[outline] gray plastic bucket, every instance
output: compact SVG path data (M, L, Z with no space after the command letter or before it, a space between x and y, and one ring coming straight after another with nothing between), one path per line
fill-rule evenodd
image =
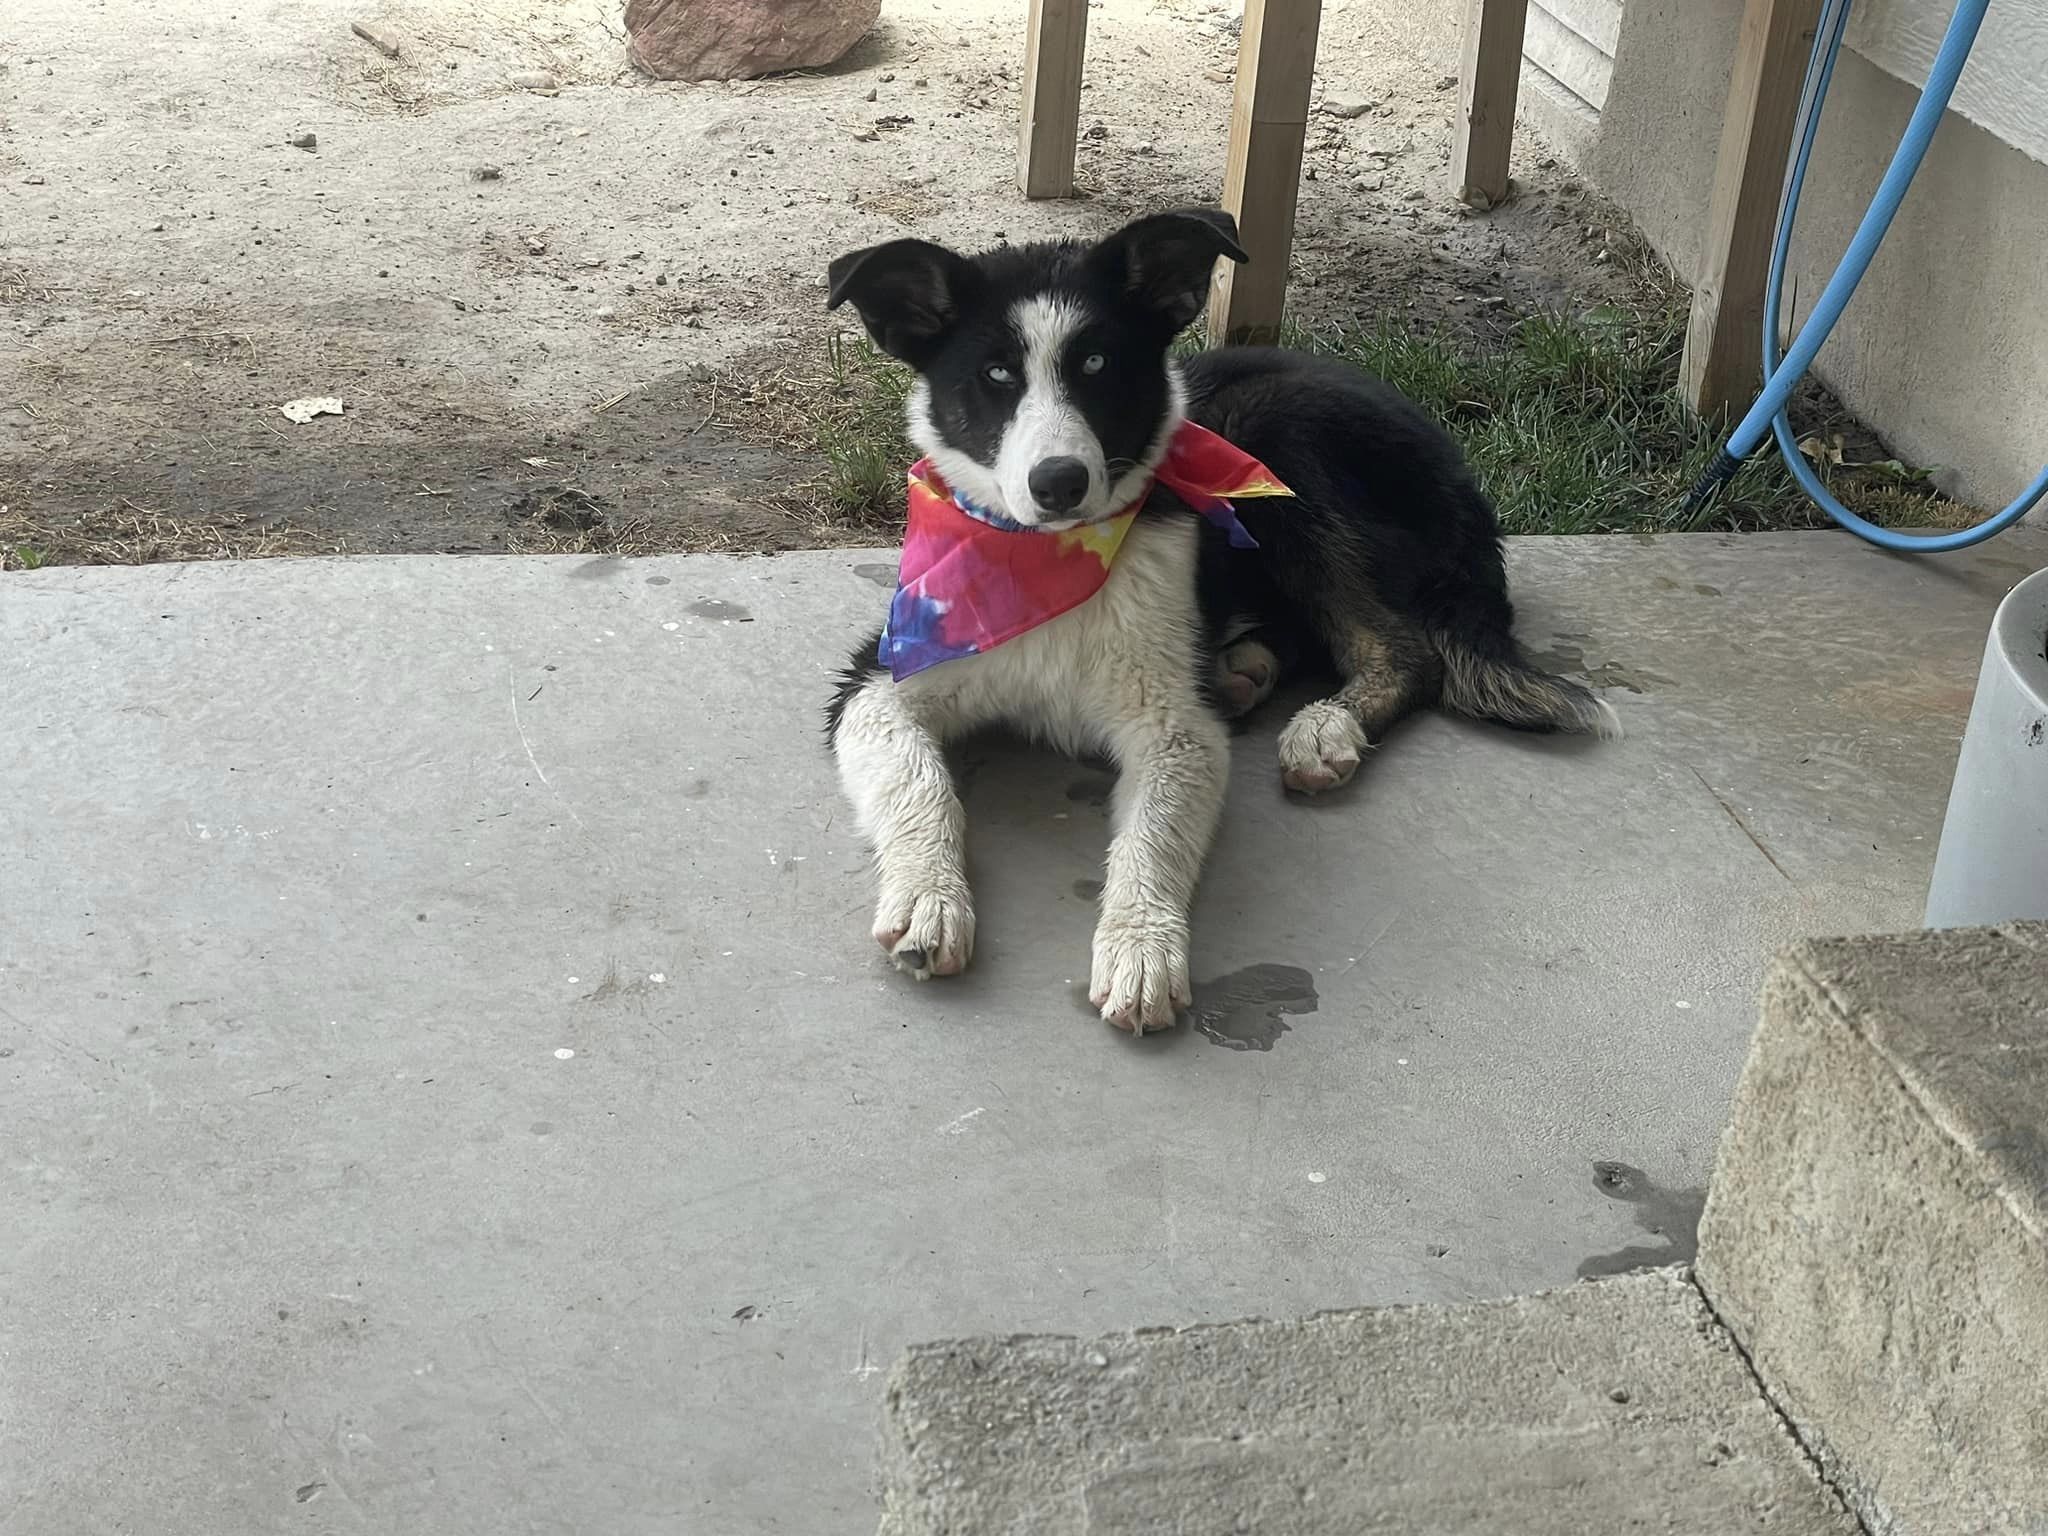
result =
M1955 775L1932 878L1925 919L1928 927L1976 926L2025 919L2048 919L2048 568L2027 577L2005 597L1995 615Z

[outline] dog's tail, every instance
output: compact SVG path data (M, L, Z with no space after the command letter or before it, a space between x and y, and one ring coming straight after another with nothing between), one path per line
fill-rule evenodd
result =
M1585 685L1542 671L1528 658L1512 635L1512 611L1504 592L1474 588L1461 593L1440 612L1430 634L1443 662L1442 704L1453 711L1520 730L1586 734L1617 741L1624 733L1615 710Z

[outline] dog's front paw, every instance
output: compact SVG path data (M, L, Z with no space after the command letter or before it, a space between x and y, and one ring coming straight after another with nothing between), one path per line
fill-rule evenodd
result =
M1310 794L1341 786L1355 774L1368 747L1363 728L1350 712L1326 700L1304 706L1289 722L1279 737L1278 752L1285 787Z
M1188 965L1188 937L1186 924L1142 920L1120 921L1105 917L1095 933L1090 999L1100 1009L1105 1022L1137 1034L1173 1027L1178 1010L1192 1004Z
M971 958L975 934L975 918L966 888L885 892L877 909L873 935L898 968L920 981L962 972Z

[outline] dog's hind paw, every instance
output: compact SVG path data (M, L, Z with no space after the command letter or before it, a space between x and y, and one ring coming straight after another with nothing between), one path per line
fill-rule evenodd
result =
M1225 714L1233 717L1247 713L1271 695L1277 684L1280 670L1278 658L1269 646L1256 638L1245 638L1232 643L1219 654L1216 664L1216 687Z
M1188 938L1185 924L1103 921L1095 933L1090 997L1105 1021L1118 1028L1139 1034L1173 1027L1178 1010L1192 1005L1188 963Z
M1363 727L1347 709L1326 700L1305 705L1289 722L1279 737L1278 752L1285 787L1307 793L1325 792L1351 780L1369 747Z
M962 972L971 958L975 934L975 916L966 890L952 891L929 890L898 895L885 893L877 910L873 935L898 969L921 981Z

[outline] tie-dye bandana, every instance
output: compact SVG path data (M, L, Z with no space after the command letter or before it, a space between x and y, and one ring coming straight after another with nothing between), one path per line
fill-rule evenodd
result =
M927 458L912 466L908 479L908 524L896 591L880 644L880 657L897 681L942 662L987 651L1076 607L1098 592L1150 488L1128 510L1103 521L1059 532L1021 526L956 497ZM1189 507L1224 528L1235 548L1258 547L1236 517L1231 498L1292 496L1269 469L1216 434L1188 421L1179 427L1155 476Z

